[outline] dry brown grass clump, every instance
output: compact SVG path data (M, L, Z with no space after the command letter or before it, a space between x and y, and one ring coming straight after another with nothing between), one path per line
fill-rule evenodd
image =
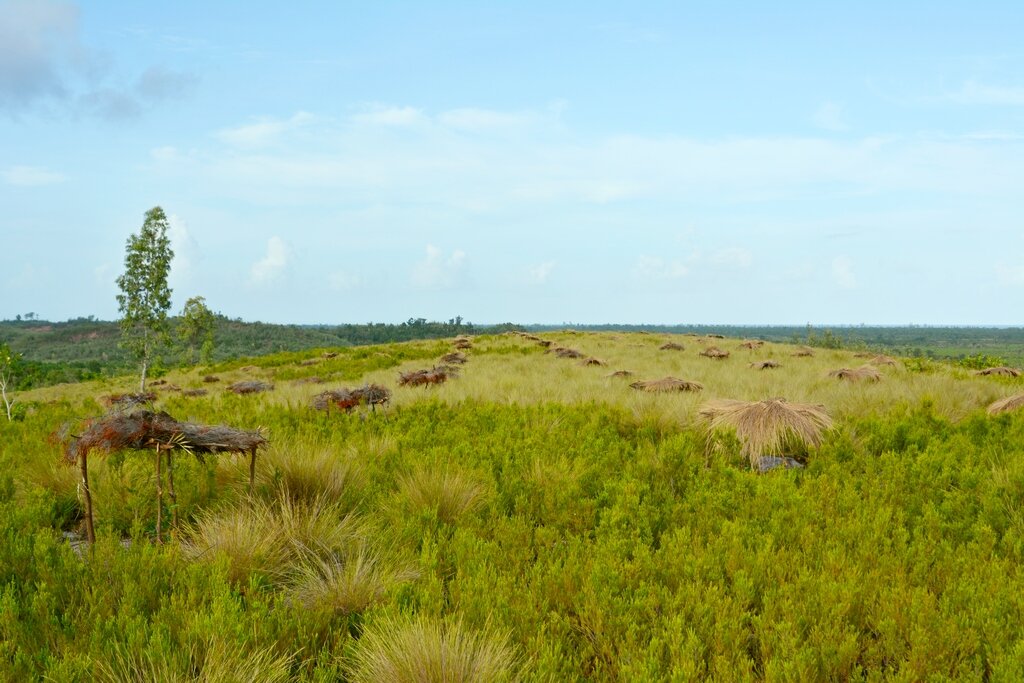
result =
M733 429L743 446L742 453L750 460L752 467L758 468L762 456L781 456L820 446L825 432L833 427L833 421L822 405L790 403L781 397L758 402L752 402L724 399L710 401L701 408L699 415L706 424L709 434L721 429Z
M559 358L579 359L584 358L584 354L577 350L565 347L557 347L552 352Z
M1016 394L993 402L987 409L988 414L993 415L1013 411L1024 407L1024 394Z
M188 389L181 392L183 396L192 397L199 397L207 395L208 393L207 389L197 388L192 389Z
M872 357L869 363L875 365L897 366L897 360L889 355L880 354Z
M729 352L714 346L711 346L699 353L699 355L716 360L721 360L729 357Z
M674 342L667 342L659 347L659 350L675 350L680 351L685 350L684 345Z
M814 356L814 350L807 346L800 346L791 356L798 357L810 357Z
M468 359L466 355L460 352L456 351L441 356L440 361L444 364L465 364Z
M658 380L639 381L632 383L630 387L641 391L657 393L674 392L698 392L703 390L703 385L699 382L684 380L672 377L666 377Z
M257 380L252 380L248 381L242 381L236 382L230 385L227 390L238 395L244 395L268 391L273 389L274 385L269 383Z
M605 362L593 357L583 359L580 364L584 366L600 366L602 367L607 365Z
M463 336L459 336L453 341L453 345L455 349L460 350L467 350L472 348L473 346L472 342L470 338Z
M613 378L627 378L633 376L633 372L626 370L617 370L607 375L608 377Z
M1022 373L1020 369L1004 366L995 366L976 371L974 374L978 376L992 376L1015 377L1020 377Z
M214 375L207 375L203 377L203 383L212 383L219 382L220 378Z
M448 524L453 524L465 514L479 507L484 502L485 488L475 477L458 470L448 471L426 468L420 468L398 479L399 487L404 498L414 510L434 510L441 521Z
M441 384L450 379L458 376L457 370L449 366L438 366L433 368L401 373L399 376L399 386L415 386Z
M348 679L354 683L500 683L518 680L516 658L507 636L488 631L474 632L467 629L459 622L445 623L435 619L397 620L390 618L374 623L359 640L347 669Z
M538 340L538 345L545 348L550 348L553 346L554 342L550 340Z
M761 370L778 368L782 365L776 361L772 360L764 360L751 363L750 366L752 368Z
M760 340L748 340L743 342L739 346L739 348L743 348L753 350L761 348L764 344L764 342Z
M864 381L869 382L877 382L881 380L882 376L880 371L876 368L870 365L865 365L854 369L846 368L837 369L827 373L829 377L838 379L843 381L858 382Z

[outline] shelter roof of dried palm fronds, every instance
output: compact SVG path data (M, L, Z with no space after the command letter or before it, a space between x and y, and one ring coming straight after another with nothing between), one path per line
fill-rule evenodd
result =
M720 429L734 429L743 446L743 452L755 467L762 456L774 455L781 456L801 448L821 446L824 432L833 427L833 422L823 405L791 403L781 397L758 402L750 402L728 399L713 400L704 405L698 413L711 432Z
M707 334L703 336L705 336L709 338L720 339L724 339L725 337L724 335L718 334Z
M268 440L257 431L246 431L218 425L212 426L186 422L179 422L165 412L141 410L130 413L112 413L89 422L80 435L70 437L66 442L65 457L71 462L77 462L80 456L94 449L109 452L122 449L177 448L198 454L226 452L248 452L266 444Z
M976 371L974 374L980 376L994 376L1017 377L1021 376L1022 373L1020 369L1004 366L995 366Z
M399 378L399 386L411 386L437 384L443 383L450 378L458 376L456 369L448 366L441 366L428 369L424 369L410 372L400 373Z
M805 346L801 346L796 349L792 355L792 356L797 357L809 357L814 356L814 351L809 347Z
M742 342L738 347L752 350L760 348L764 345L764 342L760 340L749 340Z
M228 391L241 395L247 394L258 393L274 389L274 384L272 384L256 380L249 381L242 381L236 382L227 387Z
M674 342L667 342L659 347L659 350L685 350L684 345Z
M846 368L842 368L834 370L828 373L829 377L847 381L858 382L862 381L873 382L879 381L882 377L880 371L874 367L869 365L865 365L854 369Z
M199 397L207 395L208 393L207 389L197 388L184 390L182 393L183 396L194 397Z
M458 350L467 350L473 348L472 342L468 340L456 340L453 344L454 348Z
M752 368L761 370L768 369L772 369L781 367L781 364L776 361L772 360L764 360L751 363L750 366Z
M549 340L537 340L539 341L537 343L541 346L545 348L550 348L554 343L553 341Z
M1017 394L996 401L989 405L987 409L988 414L993 415L1016 410L1024 407L1024 394Z
M699 355L714 359L723 359L729 357L729 352L714 346L712 346L702 351L701 351Z
M662 393L665 392L695 392L702 391L704 387L701 383L693 381L684 380L672 377L666 377L661 379L655 380L641 381L633 382L630 387L641 391Z
M465 354L456 351L441 356L440 361L447 364L463 364L467 362L467 357Z
M624 378L633 376L633 372L626 370L617 370L607 375L608 377L619 378Z
M582 360L580 364L584 366L606 366L607 364L603 361L593 357Z
M391 393L387 388L376 384L370 384L354 389L343 388L336 390L329 390L317 395L313 400L313 408L320 410L328 410L332 407L345 411L349 411L362 404L373 406L386 404L390 401Z
M880 354L872 357L869 363L874 365L878 365L897 366L897 360L889 355Z
M203 382L208 383L212 383L221 381L219 377L214 375L207 375L203 377Z
M552 350L555 355L560 358L579 359L584 357L584 354L574 349L563 347L559 347Z
M139 406L154 403L157 399L157 395L153 392L145 392L141 393L125 393L121 394L115 393L102 398L102 402L109 407L124 410L130 409Z

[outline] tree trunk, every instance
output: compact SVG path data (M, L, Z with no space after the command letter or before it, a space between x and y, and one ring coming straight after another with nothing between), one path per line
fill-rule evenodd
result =
M162 543L162 500L163 496L161 470L161 455L160 446L157 444L155 461L156 471L156 497L157 501L156 518L156 539L157 543Z
M178 524L178 516L176 498L173 479L172 449L166 449L167 465L168 493L170 501L172 522L172 535L177 528Z
M144 393L146 384L148 369L149 361L148 357L143 358L141 376L140 389L140 393Z
M87 454L83 452L80 456L79 462L85 503L85 515L86 535L87 541L91 544L95 543L95 538L93 518L93 510L90 487L88 479L87 464Z

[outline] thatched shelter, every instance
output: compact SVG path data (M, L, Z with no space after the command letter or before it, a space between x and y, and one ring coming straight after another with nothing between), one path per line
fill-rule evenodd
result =
M763 360L750 363L750 367L754 369L764 370L767 369L773 369L781 367L781 364L776 361L772 360Z
M704 386L699 382L684 380L672 377L667 377L656 380L641 381L633 382L630 387L640 391L655 393L682 392L698 392L703 390Z
M881 365L890 366L895 366L898 364L896 359L890 356L881 354L872 357L869 363L877 366Z
M700 352L699 355L716 360L722 360L729 357L730 353L715 346L711 346Z
M458 372L455 368L448 366L438 366L433 368L401 373L399 376L399 386L414 386L440 384L445 382L449 379L458 376Z
M585 357L584 354L577 350L565 347L556 347L552 352L559 358L580 359Z
M988 414L993 415L1017 410L1024 407L1024 394L1017 394L993 402L987 409Z
M214 375L206 375L203 379L203 383L212 383L219 382L220 378Z
M725 339L725 335L710 333L705 335L707 338L720 339Z
M1004 366L998 366L994 367L989 367L975 372L974 374L978 376L987 376L1020 377L1022 373L1020 369Z
M133 408L153 404L157 399L157 395L153 392L145 392L141 393L125 393L121 394L117 393L103 397L102 401L108 408L120 410L129 410Z
M460 365L466 363L468 359L466 355L457 351L455 352L451 352L441 356L440 361L445 364L456 364Z
M458 336L453 341L453 345L455 349L460 350L467 350L472 348L473 346L472 342L470 338L465 336Z
M246 431L218 425L213 426L178 421L165 412L139 410L129 413L112 413L88 422L81 434L69 436L65 444L65 458L70 463L78 463L82 477L82 483L86 504L86 529L89 542L95 541L92 513L92 502L88 479L87 460L89 452L98 450L107 453L128 449L153 449L156 455L157 507L156 534L160 541L163 490L162 486L161 465L162 454L166 452L168 481L173 516L176 522L176 498L173 486L172 450L180 450L198 456L225 452L250 455L249 476L250 492L254 486L256 455L257 449L267 443L267 439L258 431Z
M379 405L384 406L390 401L391 393L387 388L376 384L369 384L362 387L351 389L346 388L324 391L313 398L313 407L318 410L330 411L332 407L343 412L348 412L360 405L368 405L372 409Z
M764 342L760 340L749 340L742 342L738 347L750 350L755 350L761 348L764 344Z
M876 368L870 365L864 365L854 369L846 368L837 369L828 373L828 377L838 379L843 381L858 382L877 382L881 380L882 376L880 371Z
M550 349L554 343L552 340L544 340L542 339L537 342L541 347Z
M230 385L226 390L239 395L243 395L263 392L268 391L273 389L275 385L254 379L249 381L242 381L236 382Z
M634 373L630 371L626 370L618 370L608 374L607 377L614 378L625 378L632 377Z
M810 357L814 356L814 350L807 346L799 346L792 354L793 357Z
M674 342L667 342L659 347L659 350L671 350L680 351L685 350L684 345Z
M764 456L786 456L821 445L824 433L834 425L823 405L791 403L782 398L774 398L765 401L753 402L724 399L710 401L701 408L699 415L706 425L709 437L716 431L724 429L734 430L742 445L742 454L748 458L753 468L759 469L760 461Z
M602 367L608 365L603 361L593 357L583 359L580 364L584 366L600 366Z

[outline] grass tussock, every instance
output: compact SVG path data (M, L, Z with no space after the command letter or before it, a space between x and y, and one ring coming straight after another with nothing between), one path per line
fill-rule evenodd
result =
M336 450L323 446L280 445L274 444L259 461L258 481L262 489L270 491L274 497L284 496L293 500L310 503L324 499L333 501L346 509L352 509L356 504L366 483L366 470L352 454L340 454Z
M517 680L517 661L506 636L487 630L475 633L458 622L450 623L421 618L414 620L387 619L376 623L363 634L347 667L350 680L356 683L486 683Z
M102 683L284 683L290 680L289 658L276 655L271 648L251 650L235 646L223 639L215 637L198 646L194 645L182 651L174 652L165 649L156 654L126 647L117 647L112 655L94 663L92 680Z
M700 409L700 417L705 423L709 433L724 429L734 431L742 445L742 454L750 459L752 466L756 467L762 456L783 456L821 445L824 433L833 427L833 423L824 406L789 402L780 397L763 401L753 402L724 399L710 401Z
M399 585L416 579L420 574L412 566L388 557L376 546L364 540L340 552L332 553L325 557L317 554L308 554L294 569L290 592L294 599L309 609L325 610L333 614L347 614L360 613L384 600L389 591Z
M454 524L464 515L478 508L484 502L485 488L477 479L467 473L457 470L441 470L421 467L398 479L401 494L414 510L434 510L440 520L448 524Z

